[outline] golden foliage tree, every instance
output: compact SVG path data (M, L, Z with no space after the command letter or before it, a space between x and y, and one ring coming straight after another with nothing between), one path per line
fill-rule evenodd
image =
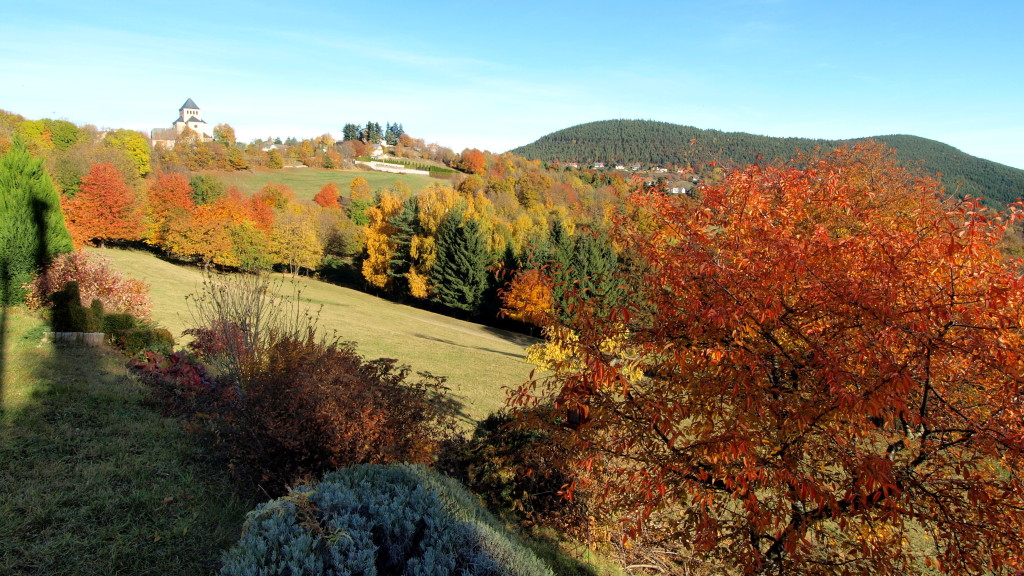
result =
M287 206L275 220L269 236L270 253L275 262L287 266L292 274L296 274L303 268L314 270L319 266L323 258L323 246L316 232L317 223L310 209L294 203Z
M390 192L384 192L377 204L367 210L367 214L369 218L365 234L366 242L366 256L362 265L362 272L365 279L369 284L381 289L389 289L394 279L389 274L389 263L395 250L390 239L396 231L390 220L402 210L403 200L398 196Z

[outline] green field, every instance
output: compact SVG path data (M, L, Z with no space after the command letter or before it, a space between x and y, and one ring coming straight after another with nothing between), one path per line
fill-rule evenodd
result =
M0 574L114 574L207 575L214 571L222 549L237 540L245 511L253 505L239 500L225 472L209 462L202 448L176 419L161 417L151 405L149 389L126 373L123 355L105 347L57 346L43 338L48 327L40 317L21 308L0 308Z
M382 172L368 171L330 170L306 168L288 168L277 170L261 170L230 172L212 172L207 174L222 181L227 186L234 186L250 195L257 192L268 184L282 184L291 188L299 199L311 200L323 185L333 181L337 184L343 196L347 197L350 191L350 184L353 179L363 176L368 182L372 190L387 189L397 181L405 182L415 194L434 183L442 183L446 180L421 175L393 174Z
M329 332L335 330L343 340L355 342L361 354L368 358L395 358L413 369L447 377L455 400L463 404L462 412L468 421L479 420L503 405L506 387L518 385L528 379L532 366L524 360L524 348L537 341L527 336L496 329L401 305L358 291L306 278L299 278L302 299L316 307L322 306L319 326ZM185 296L196 291L201 281L200 269L166 262L147 252L115 249L97 249L92 252L110 259L114 268L129 276L145 281L150 286L154 320L169 328L177 338L192 323Z

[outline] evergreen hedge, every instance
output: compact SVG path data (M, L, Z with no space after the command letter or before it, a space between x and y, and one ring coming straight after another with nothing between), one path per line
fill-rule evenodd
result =
M0 305L12 305L22 303L26 292L25 285L32 280L36 270L46 265L55 255L72 251L72 241L66 227L60 207L59 195L43 166L43 161L32 157L19 137L15 139L13 145L0 159Z

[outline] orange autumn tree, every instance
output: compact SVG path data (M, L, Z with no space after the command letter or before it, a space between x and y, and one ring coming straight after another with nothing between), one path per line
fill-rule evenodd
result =
M76 245L80 246L96 240L101 246L105 241L136 240L142 236L143 228L140 207L137 195L133 189L126 184L122 175L114 165L109 163L100 163L92 166L88 174L82 178L79 192L73 197L62 202L68 228Z
M260 228L252 204L237 188L232 187L222 197L211 203L204 204L178 218L169 219L161 247L171 253L181 257L198 260L207 266L211 264L246 268L263 267L250 265L255 260L265 260L266 257L252 252L266 253L266 232ZM273 212L269 205L262 205L270 215L269 223L273 223Z
M502 293L502 297L504 301L503 314L515 320L536 325L544 325L552 312L552 278L539 268L531 268L519 272L513 278Z
M325 208L334 209L340 209L340 205L338 201L339 194L339 190L337 186L334 182L330 182L324 185L323 185L319 192L314 196L313 201L317 204Z
M486 156L482 151L475 149L465 149L461 154L461 167L466 173L481 175L486 171Z
M998 248L1005 229L1016 216L995 217L977 203L945 204L938 184L911 176L880 146L868 145L796 161L791 167L750 167L727 176L691 201L644 190L632 196L632 213L617 220L612 236L628 263L619 280L631 289L630 303L598 316L599 306L570 306L573 314L547 319L552 378L528 383L511 400L529 406L537 396L551 399L565 416L562 425L523 420L544 427L579 459L570 494L587 499L597 517L621 526L634 545L656 542L677 558L698 558L747 573L896 574L932 569L952 573L1007 573L1024 567L1024 336L1024 281Z
M185 176L180 174L166 173L158 176L150 188L147 209L146 227L145 238L148 243L159 246L164 243L167 230L170 222L176 219L186 218L195 208L195 204L192 198L192 190L188 180Z
M249 202L251 217L259 229L269 234L274 222L277 213L283 210L297 199L289 187L279 184L268 184L250 198Z

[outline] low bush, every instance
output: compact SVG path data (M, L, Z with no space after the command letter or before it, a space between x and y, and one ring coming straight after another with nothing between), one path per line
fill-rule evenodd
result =
M551 575L552 571L512 537L459 483L418 466L390 466L360 465L327 474L318 485L298 488L280 499L263 504L249 514L239 544L225 554L221 575L278 574L304 575L345 574L519 576Z
M242 411L227 422L224 431L231 450L231 460L237 471L256 481L269 493L277 493L297 478L321 475L328 470L359 463L431 462L443 441L454 434L456 409L446 399L443 379L424 374L418 379L409 378L409 369L391 360L364 361L351 345L317 343L310 339L303 340L285 339L271 346L270 365L244 390Z
M510 512L530 525L537 524L556 527L562 530L572 532L574 527L586 524L587 514L582 500L571 501L562 496L562 491L571 479L570 461L548 434L536 430L524 429L510 416L504 412L497 412L478 423L471 438L458 437L444 446L438 460L438 468L459 481L481 497L491 509ZM551 406L540 406L532 409L532 416L539 418L553 418Z
M137 375L152 388L165 415L188 416L199 420L198 415L207 414L213 415L237 412L237 397L234 393L234 387L224 386L216 379L210 376L205 366L197 361L185 351L180 350L170 354L162 354L151 351L144 351L140 358L133 360L130 365Z
M98 325L96 331L101 331L105 315L105 308L103 303L100 299L94 298L91 302L89 308Z
M317 315L304 309L296 287L290 292L266 274L242 274L231 276L214 275L207 278L198 294L188 300L197 326L185 332L193 337L188 350L210 370L206 376L216 382L217 395L192 395L191 383L173 384L174 378L194 379L178 360L170 362L158 355L149 355L137 365L145 380L155 380L177 405L190 406L191 418L212 433L230 468L244 485L272 496L283 494L298 479L319 477L328 470L359 463L433 462L441 445L456 434L457 405L447 399L444 379L427 374L414 377L408 368L388 359L366 360L357 353L353 345L317 336ZM235 401L221 402L227 396Z
M128 330L140 327L140 321L132 315L125 313L104 314L102 325L102 332L109 334L121 330Z
M133 357L144 351L151 351L169 355L173 349L175 341L169 330L162 328L150 326L142 326L137 328L117 329L107 332L106 339L108 343L123 351L129 356Z
M31 309L41 309L51 304L53 294L64 289L71 282L76 282L83 302L91 302L98 299L105 310L128 313L140 318L147 318L151 310L151 303L147 286L141 281L124 277L110 266L108 261L80 250L56 257L49 266L25 287L28 291L25 302Z

